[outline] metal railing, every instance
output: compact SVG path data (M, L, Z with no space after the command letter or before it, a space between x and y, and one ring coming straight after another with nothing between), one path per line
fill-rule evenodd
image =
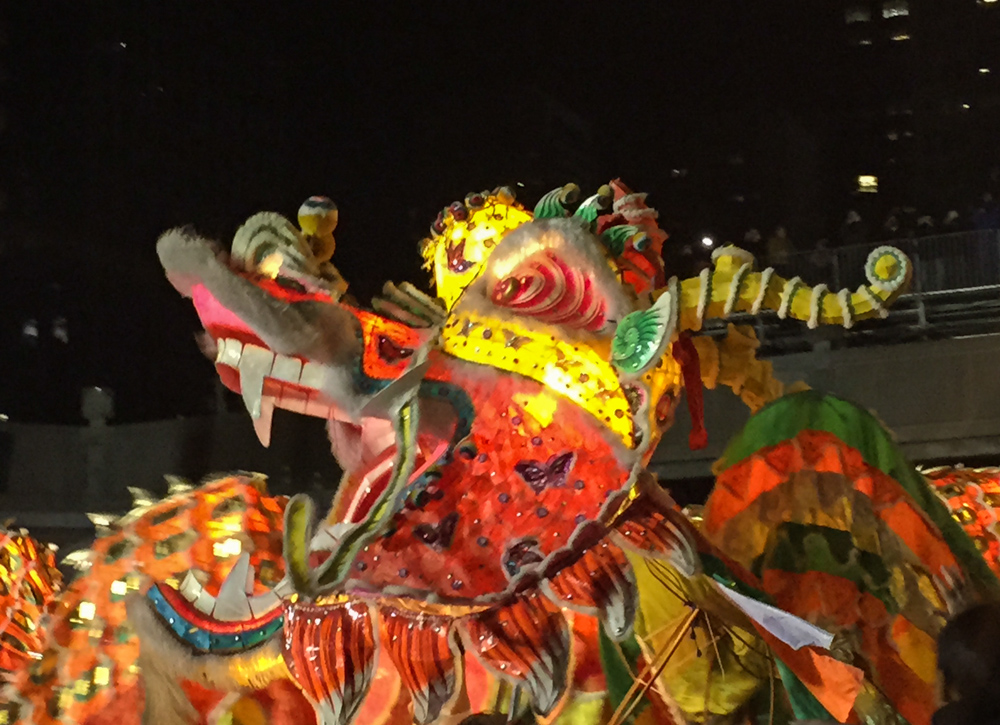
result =
M784 323L773 314L729 316L730 321L753 325L762 344L761 355L770 356L811 349L815 345L869 345L912 340L1000 333L1000 230L979 230L842 247L816 252L796 252L786 262L773 265L781 276L788 278L798 276L809 286L824 283L833 291L845 288L853 291L867 282L863 268L868 256L876 247L890 245L899 248L909 256L913 268L910 288L891 308L889 318L872 325L861 324L849 330L806 330L803 326ZM705 334L725 335L725 326L721 324L706 327ZM768 260L759 260L760 267Z
M865 282L864 265L870 252L878 246L891 245L900 249L909 256L913 265L911 294L930 295L981 289L1000 286L1000 230L979 230L834 248L821 252L800 252L793 254L787 263L776 265L778 272L785 276L799 276L808 284L826 283L832 290L847 288L853 290Z

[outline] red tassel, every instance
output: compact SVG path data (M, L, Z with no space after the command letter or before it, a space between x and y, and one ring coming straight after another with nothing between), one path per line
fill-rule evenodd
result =
M689 446L691 450L699 450L705 448L708 443L708 436L704 424L703 392L700 369L700 363L697 350L689 336L681 335L672 345L673 356L680 363L686 394L687 403L692 423L692 427L689 437Z

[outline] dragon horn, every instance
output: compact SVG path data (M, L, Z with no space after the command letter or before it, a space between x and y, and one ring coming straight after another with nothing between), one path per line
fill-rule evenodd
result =
M720 249L713 255L714 267L703 271L700 276L683 280L680 285L679 330L699 331L707 318L724 318L734 313L744 312L757 315L763 309L776 311L780 319L791 318L807 322L810 329L822 324L851 327L855 321L888 315L887 309L908 286L912 268L907 256L895 247L883 246L875 249L866 260L865 271L869 284L860 286L855 293L845 289L833 293L823 284L810 287L797 277L787 280L777 275L772 267L759 272L753 271L754 256L732 245Z
M641 252L648 244L649 237L640 227L633 225L615 225L604 231L600 236L601 241L614 257L618 257L622 255L629 240L633 240L633 246Z
M603 185L599 188L597 193L583 201L573 215L573 216L584 220L590 225L591 229L595 229L598 216L604 211L611 207L613 200L613 191L609 185Z
M576 184L571 183L552 190L544 195L535 206L534 215L535 219L552 218L560 218L569 216L569 211L567 207L573 204L579 199L580 189Z

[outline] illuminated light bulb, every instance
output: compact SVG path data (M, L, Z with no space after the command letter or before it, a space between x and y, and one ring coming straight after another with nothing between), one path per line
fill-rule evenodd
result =
M977 70L981 74L988 74L991 72L990 68L986 67L982 67Z
M79 606L78 610L79 616L81 620L92 620L96 613L96 605L92 602L86 601L82 601Z
M213 544L213 554L217 557L221 558L237 556L242 552L242 545L239 539L233 538L230 538Z
M711 236L705 236L700 240L703 247L709 248L713 247L715 243Z
M102 666L97 666L94 671L93 681L95 685L104 687L110 683L110 672L109 668Z
M117 596L123 596L128 593L128 588L126 582L121 580L116 580L111 583L110 589L111 593Z

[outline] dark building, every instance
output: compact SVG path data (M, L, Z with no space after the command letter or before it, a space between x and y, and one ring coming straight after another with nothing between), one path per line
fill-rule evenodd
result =
M679 234L695 242L705 231L727 241L740 242L746 229L757 228L765 239L778 223L787 227L800 252L824 236L836 243L849 210L859 212L869 237L879 235L890 210L906 208L911 218L930 214L937 224L953 208L966 220L987 190L997 197L1000 190L1000 0L830 0L819 3L760 3L743 20L753 50L742 49L739 37L727 38L727 77L740 79L736 87L727 88L729 102L722 107L698 106L698 96L692 95L700 125L692 128L687 145L671 158L661 174L671 200L680 200L673 214Z
M841 160L837 170L842 189L856 197L852 203L884 216L892 207L910 207L939 218L950 208L962 212L994 182L1000 156L1000 4L994 0L851 0L842 4L842 44L839 67L836 156Z

